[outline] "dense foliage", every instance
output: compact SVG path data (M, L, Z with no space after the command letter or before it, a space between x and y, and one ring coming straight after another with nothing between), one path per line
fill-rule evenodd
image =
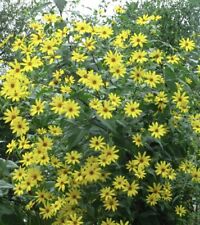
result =
M121 224L150 225L187 224L199 203L200 184L199 143L200 124L199 103L200 76L199 53L199 33L180 35L172 44L163 39L162 14L143 14L139 11L133 18L129 16L130 7L115 7L116 14L111 18L105 19L103 7L92 19L83 20L79 17L75 20L63 20L61 4L58 13L45 13L42 17L29 22L25 34L16 35L11 47L13 61L8 63L4 60L3 65L7 70L1 77L0 97L3 129L1 136L6 145L6 154L16 162L1 159L2 176L7 178L2 183L0 190L8 195L14 206L11 210L5 209L0 211L0 218L6 225L10 214L15 215L17 222L17 213L23 208L17 207L26 203L27 214L23 210L24 219L18 224L35 224L70 225L89 224L114 225ZM9 39L5 38L3 45L8 45ZM12 182L9 176L12 171ZM43 221L37 217L38 213Z

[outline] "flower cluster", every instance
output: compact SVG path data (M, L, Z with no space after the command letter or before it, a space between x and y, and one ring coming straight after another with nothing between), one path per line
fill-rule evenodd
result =
M194 152L196 147L191 143L198 143L200 131L200 115L198 111L199 95L195 90L200 81L199 68L195 60L190 61L189 57L197 47L194 40L189 37L180 39L180 44L170 53L154 47L155 37L150 31L152 27L159 29L159 15L145 15L132 22L138 32L130 30L119 30L109 24L99 25L84 21L75 21L70 26L65 23L60 16L53 14L47 14L39 21L30 22L30 35L17 37L11 48L16 59L8 65L9 69L1 78L2 82L0 92L2 105L3 120L9 127L13 138L7 145L7 154L17 154L19 167L13 171L12 175L15 195L26 197L29 201L26 208L38 210L43 219L53 219L53 225L80 225L84 223L90 224L113 225L126 225L133 222L148 206L150 211L157 210L162 204L171 209L175 216L184 217L189 209L183 195L178 194L186 190L177 190L176 183L181 176L189 177L189 183L200 184L200 168L195 162L186 161L187 151ZM121 13L122 9L117 8Z

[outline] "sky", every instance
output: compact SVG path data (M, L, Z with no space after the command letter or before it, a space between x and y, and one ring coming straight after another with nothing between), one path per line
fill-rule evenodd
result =
M98 5L100 4L101 0L80 0L79 7L77 8L82 10L81 11L85 14L90 13L90 10L86 10L88 9L85 7L89 7L93 9L98 9ZM114 0L116 1L110 4L109 5L107 9L107 13L110 15L112 15L114 7L117 5L120 5L118 4L123 5L125 1L126 0L120 0L122 1L116 0Z
M80 0L80 2L77 8L82 14L91 14L93 9L98 9L98 7L102 0ZM107 10L106 15L112 15L114 11L113 10L116 5L122 5L128 0L113 0L113 1L114 2L110 3L108 7ZM25 2L25 3L33 1L34 0L18 0L22 3ZM17 0L10 0L11 4L12 2L15 3L19 1ZM90 7L92 10L87 9L87 7ZM0 1L0 9L1 7L1 0ZM37 0L35 1L40 1L38 0ZM54 1L52 0L51 0L49 1ZM111 2L112 0L109 1ZM67 1L69 0L65 0Z

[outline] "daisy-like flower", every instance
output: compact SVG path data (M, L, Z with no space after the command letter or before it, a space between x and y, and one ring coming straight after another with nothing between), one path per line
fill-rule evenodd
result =
M120 53L109 51L104 58L106 64L112 67L113 65L114 67L117 63L117 65L122 63L122 55Z
M125 115L129 116L130 117L135 118L141 115L142 111L142 110L139 109L139 103L131 101L129 102L127 102L125 106Z
M68 99L70 100L65 101L64 111L67 118L71 119L75 119L74 118L79 116L80 112L80 107L77 102L76 102L73 100L72 100Z
M173 64L178 64L180 61L180 57L176 55L170 55L165 58L167 58L167 62Z
M115 109L115 107L109 102L111 101L103 101L105 102L101 103L102 104L98 106L97 110L97 114L104 119L108 119L112 118L112 113Z
M8 109L5 111L3 119L4 119L6 123L12 122L13 120L19 116L20 112L20 110L16 107L10 107L12 108Z
M90 71L88 74L87 79L85 83L85 85L94 90L98 91L103 85L103 81L101 75L97 74L94 74L93 71Z
M112 198L108 198L108 199L104 201L104 206L106 209L106 210L115 212L116 211L119 204L119 203L116 197L110 197Z
M160 175L164 178L168 178L168 177L170 174L171 169L171 165L165 161L160 161L162 162L157 162L155 166L155 171L156 175Z
M136 134L132 136L132 142L138 147L143 146L142 139L142 138L141 134L137 133Z
M134 82L139 83L139 84L143 82L143 79L145 74L145 70L140 67L136 67L132 72L131 70L131 76L130 76L133 80Z
M96 151L102 150L105 146L104 138L101 136L95 136L91 138L90 141L89 147L95 150Z
M132 62L136 62L142 64L147 61L148 61L148 58L145 56L147 56L147 52L139 50L140 51L134 51L131 56L130 61Z
M83 53L81 53L74 51L72 53L72 59L71 57L72 61L79 62L84 62L87 58L87 56Z
M28 132L29 128L29 124L27 120L21 117L18 117L14 119L11 123L11 128L13 133L16 133L17 136L20 136L24 135Z
M127 183L123 189L127 194L129 197L132 197L137 195L138 194L139 184L135 181L134 181L131 183L127 182Z
M81 155L82 154L77 151L72 151L67 153L66 154L65 159L68 164L72 164L73 165L80 162Z
M181 217L185 216L186 212L186 208L182 205L178 205L175 207L175 211L177 215Z
M147 43L147 36L141 33L137 34L134 34L132 37L131 35L130 42L134 48L135 47L138 46L143 47L143 44Z
M184 39L186 38L182 38L179 43L180 48L186 50L188 53L188 51L192 51L195 47L195 42L192 40L188 38Z
M42 102L41 99L36 99L35 104L31 106L30 112L31 116L38 115L44 112L45 102Z
M167 128L163 125L162 124L160 125L159 126L158 122L154 122L149 126L148 130L150 131L152 136L159 139L160 138L163 136L167 133Z

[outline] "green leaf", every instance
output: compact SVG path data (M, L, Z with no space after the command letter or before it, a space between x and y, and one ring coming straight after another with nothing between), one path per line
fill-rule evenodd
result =
M13 187L12 184L9 183L3 180L0 180L0 189L11 189Z
M113 131L111 132L116 133L116 124L114 120L106 120L100 119L102 125L110 131Z
M62 13L67 3L65 0L54 0L54 2L56 6L59 10L62 15Z
M6 163L6 167L10 169L18 168L17 164L14 162L10 160L7 160Z
M75 133L69 138L69 149L73 148L74 147L80 143L82 139L85 135L86 134L85 130L79 130L81 129L77 130L77 132L73 132Z

